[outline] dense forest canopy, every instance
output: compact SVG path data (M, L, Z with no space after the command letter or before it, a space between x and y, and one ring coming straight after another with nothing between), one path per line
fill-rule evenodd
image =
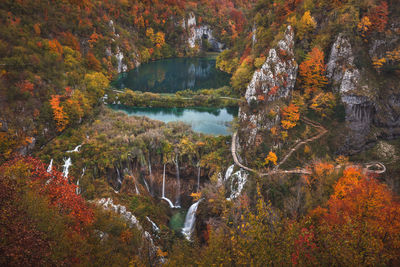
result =
M0 264L6 266L36 265L99 266L276 266L329 266L398 266L400 261L400 8L396 0L103 0L2 0L0 7ZM115 87L115 81L151 61L184 57L213 57L215 68L228 74L229 84L219 88L186 89L171 93L160 93ZM146 108L216 108L239 108L238 116L230 124L230 136L216 136L195 132L190 126L181 122L166 123L141 116L130 116L110 108L110 104ZM188 77L195 71L206 72L188 64ZM155 70L154 79L164 79L165 73Z

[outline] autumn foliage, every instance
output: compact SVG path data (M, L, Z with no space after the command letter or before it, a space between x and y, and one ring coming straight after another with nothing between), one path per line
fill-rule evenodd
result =
M376 180L363 174L360 169L353 167L348 167L343 173L343 175L334 187L334 192L328 201L327 208L317 208L311 214L318 222L316 225L320 234L320 242L323 247L327 249L327 257L332 257L329 259L335 265L358 265L358 266L386 264L398 260L400 249L399 245L400 239L400 204L387 187Z
M89 227L94 221L93 210L87 205L82 197L75 194L75 185L68 182L61 173L54 169L49 174L46 170L46 166L40 160L30 157L17 157L0 166L0 211L1 221L0 234L2 238L0 245L0 265L7 266L33 265L37 266L54 265L75 265L80 262L79 255L82 241L87 237Z
M318 47L314 47L306 56L306 60L301 63L299 67L299 72L302 85L305 91L306 96L310 96L315 93L320 91L327 83L327 77L325 76L326 66L324 62L324 53Z
M63 107L60 104L60 95L52 95L50 102L51 107L53 111L54 120L55 120L57 127L57 131L61 132L62 131L63 131L68 124L68 116L64 111Z
M300 116L299 107L292 103L291 103L286 107L281 110L282 116L281 124L284 129L289 129L295 127L300 118Z

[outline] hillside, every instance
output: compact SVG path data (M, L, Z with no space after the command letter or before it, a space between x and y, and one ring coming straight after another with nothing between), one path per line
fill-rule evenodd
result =
M0 4L0 234L0 264L6 266L36 265L99 266L316 266L399 266L400 259L400 8L395 0L167 0L118 0L96 1L3 0Z

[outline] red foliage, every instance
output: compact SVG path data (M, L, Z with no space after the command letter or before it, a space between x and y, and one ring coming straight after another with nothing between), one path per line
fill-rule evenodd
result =
M17 86L20 90L22 93L27 92L29 92L32 96L33 94L34 88L34 84L27 80L23 80L25 81L20 81L17 85Z
M312 229L303 228L300 233L298 237L294 241L294 251L291 256L292 263L294 266L299 265L299 258L303 261L301 265L305 265L305 260L307 263L306 265L315 265L316 260L314 256L317 249L317 245L315 243L315 237L314 233Z
M30 174L28 179L29 179L30 186L37 186L39 189L39 193L49 198L50 205L56 208L61 213L71 218L73 223L70 225L71 229L81 234L83 227L90 225L94 219L94 215L92 209L87 206L83 198L75 193L76 185L68 183L68 179L63 177L62 173L54 169L49 174L44 163L37 159L32 157L16 157L16 158L2 165L0 169L0 172L6 168L14 165L23 163L27 165Z
M388 19L388 5L386 1L382 1L380 4L372 9L369 16L368 16L372 24L372 28L379 32L383 32L386 26Z

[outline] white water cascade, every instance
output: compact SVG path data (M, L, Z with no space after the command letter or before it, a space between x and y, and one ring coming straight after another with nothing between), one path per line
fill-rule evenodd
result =
M245 171L241 169L240 170L231 175L231 193L229 198L227 198L227 200L231 200L237 198L241 193L247 181L248 173Z
M144 176L143 179L143 180L146 188L149 193L150 193L150 189L148 184Z
M181 188L180 180L180 176L178 160L178 156L177 154L175 161L176 170L177 182L177 194L176 196L175 207L179 207L179 208L181 207L180 198L180 186Z
M76 184L77 188L76 186L76 193L77 195L81 194L81 187L80 189L79 184L80 186L79 177ZM85 166L82 170L81 179L84 175L86 170L86 168Z
M234 164L229 167L228 168L225 174L225 181L232 175L234 168Z
M191 236L194 230L196 215L197 210L198 206L202 199L200 199L200 200L191 205L189 209L185 219L184 226L181 231L185 238L190 241L191 240Z
M53 160L52 158L48 166L47 171L49 173L51 173L52 170Z
M115 204L113 203L113 199L109 198L103 198L96 202L106 210L111 210L118 214L128 222L130 228L131 227L136 226L137 229L142 233L142 237L143 239L147 239L149 242L149 248L152 255L159 258L160 262L164 262L164 258L161 256L157 256L157 252L160 248L156 246L155 245L151 235L146 230L145 232L143 228L136 217L131 213L133 212L128 211L125 206L119 204Z
M68 153L80 152L80 148L82 147L82 144L77 146L72 150L69 150L65 152Z
M161 199L165 200L165 201L169 204L170 208L180 208L180 206L175 206L172 202L171 200L166 197L165 196L165 186L166 172L165 174L166 170L166 164L164 164L163 173L163 180L162 191L162 195Z
M76 195L79 195L81 192L81 190L79 186L79 180L78 178L76 185L77 186L76 189Z
M122 185L122 181L120 173L118 166L116 169L117 173L117 177L118 181L117 179L119 185L121 186Z
M160 231L160 228L148 217L146 215L146 219L151 223L153 231L157 233L161 232Z
M68 159L66 159L64 158L63 172L63 176L66 178L68 178L69 170L69 168L72 164L70 156Z
M165 176L166 168L166 164L164 164L163 169L163 176L162 191L162 198L165 198Z
M149 186L148 190L152 197L154 194L154 190L153 192L154 185L153 187L154 181L154 177L152 173L152 169L150 159L149 160L148 164L149 168L149 172L150 184L150 188Z

